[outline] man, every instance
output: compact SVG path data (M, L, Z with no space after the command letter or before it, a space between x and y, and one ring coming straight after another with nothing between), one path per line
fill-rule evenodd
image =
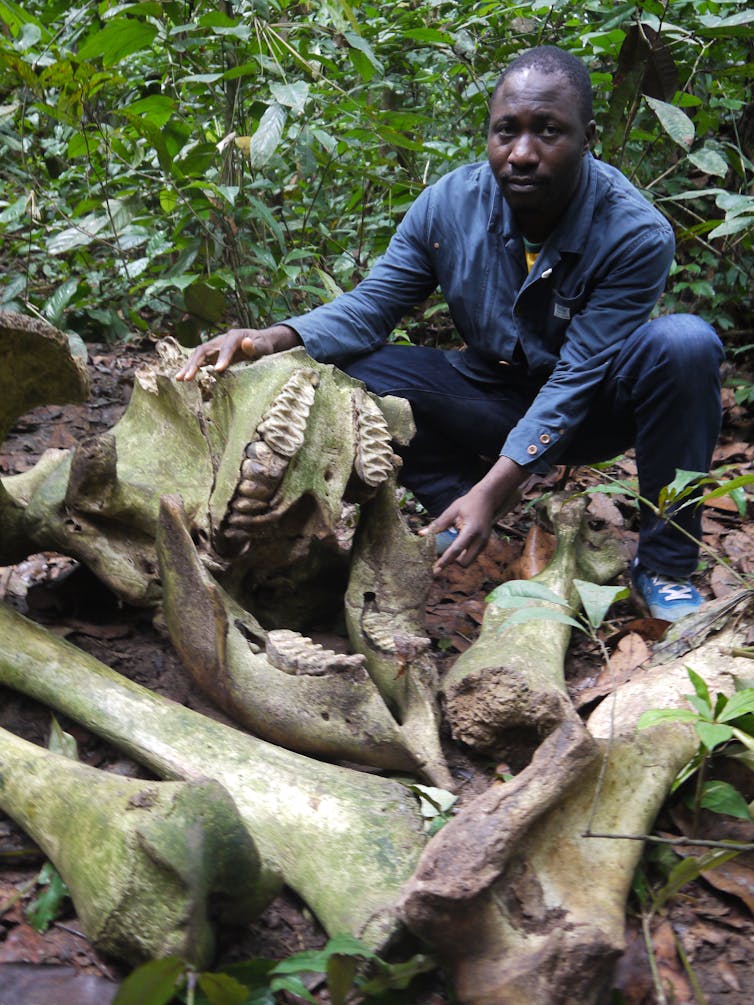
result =
M499 78L491 100L487 162L459 168L426 189L408 211L383 257L357 288L299 318L261 330L233 330L197 348L177 378L188 381L209 361L221 372L235 359L252 358L303 344L315 359L336 363L378 395L395 394L411 401L418 433L404 454L401 482L416 493L434 519L426 531L450 542L435 565L437 571L453 560L467 566L483 548L495 520L515 504L519 487L531 475L556 463L575 464L607 459L635 444L641 495L653 501L679 470L707 471L720 426L719 368L723 350L712 328L693 316L679 315L647 320L662 291L674 253L673 232L666 221L620 172L594 159L589 151L595 134L590 79L582 61L555 47L538 47L516 58ZM642 507L639 547L632 569L635 588L654 616L673 621L702 603L689 578L697 562L701 517L693 506L677 514L681 532ZM406 310L423 301L439 284L465 350L384 345L389 334Z

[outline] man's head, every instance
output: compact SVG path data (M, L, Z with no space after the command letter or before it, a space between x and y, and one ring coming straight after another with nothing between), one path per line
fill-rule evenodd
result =
M533 241L542 241L554 227L575 193L581 176L582 160L593 140L595 127L592 117L591 83L585 66L579 59L554 46L532 49L516 58L501 75L494 90L490 108L490 124L488 138L488 156L491 167L526 237Z

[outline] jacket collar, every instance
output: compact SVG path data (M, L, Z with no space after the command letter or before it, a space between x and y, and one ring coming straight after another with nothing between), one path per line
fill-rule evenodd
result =
M553 232L549 236L545 242L548 249L559 253L571 253L578 254L582 252L592 228L592 220L597 199L598 175L599 170L593 155L589 154L583 158L583 166L578 187L566 211ZM501 229L505 242L521 240L521 235L513 214L489 166L487 166L488 174L493 187L487 231Z

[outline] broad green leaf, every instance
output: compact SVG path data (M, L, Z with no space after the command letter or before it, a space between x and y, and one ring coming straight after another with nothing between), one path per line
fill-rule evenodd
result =
M166 1005L172 1000L179 981L185 972L185 965L179 958L170 957L151 961L135 969L120 986L111 1005Z
M694 139L695 129L693 121L680 109L666 102L645 95L645 99L654 112L663 128L673 140L686 149L690 147Z
M712 780L703 783L700 805L704 808L714 812L728 815L747 820L752 819L748 805L742 794L733 786L723 781Z
M487 596L487 600L499 607L518 606L515 602L507 603L518 598L523 598L530 601L535 600L544 601L565 607L570 607L567 601L548 587L535 581L529 580L511 580L500 585L491 591Z
M719 208L724 209L726 213L726 217L736 216L742 213L754 213L754 196L728 192L726 191L720 193L716 199L716 203Z
M453 45L455 39L445 32L429 28L419 28L417 29L408 29L402 32L402 37L413 40L426 43L445 45Z
M136 115L142 116L151 122L160 129L176 112L176 102L167 95L157 94L131 102L127 107L130 112Z
M367 40L360 35L350 31L345 33L345 37L350 47L364 54L376 71L383 73L383 68L382 64L375 54L371 46Z
M270 984L270 988L273 992L286 991L314 1005L318 1005L317 1001L311 994L301 979L293 974L290 975L274 977Z
M198 984L211 1005L246 1005L248 997L248 989L228 974L207 972L199 975Z
M709 237L713 239L738 233L749 229L754 228L754 216L742 215L725 221L709 232Z
M696 721L698 717L697 713L689 709L650 709L641 714L637 722L637 729L642 729L649 728L658 724L675 721L686 722Z
M727 174L728 169L728 165L724 158L715 150L709 147L704 147L696 151L689 153L688 158L694 166L706 174L723 177Z
M754 712L754 689L749 688L735 692L728 698L722 711L717 717L720 722L729 722L747 714Z
M526 606L516 611L502 622L498 629L499 634L515 625L538 621L547 621L569 626L583 631L584 627L580 622L559 610L548 608Z
M42 309L42 313L49 322L56 327L60 327L64 311L76 293L78 288L78 279L71 277L60 285L55 292L47 301Z
M730 726L721 724L712 723L701 721L697 721L694 725L697 733L705 747L710 751L720 744L730 740L734 734Z
M251 166L257 168L264 166L273 155L281 140L286 118L286 112L280 104L274 103L267 108L263 114L257 129L250 139L248 155Z
M119 17L108 22L103 29L87 39L78 52L78 60L86 61L102 57L104 67L114 66L128 56L151 47L158 30L154 24L126 17Z
M309 84L304 81L300 80L289 84L271 83L270 90L276 101L281 105L290 107L296 115L302 114L309 96Z
M359 965L358 959L352 956L334 954L328 959L326 972L327 978L327 985L332 1005L345 1005L346 999L353 986Z
M707 493L702 496L702 502L724 496L733 493L736 489L750 485L754 485L754 475L743 475L721 484L715 489Z
M691 856L680 861L672 870L665 885L653 896L653 907L656 912L685 885L699 878L701 871L700 863L695 857Z
M36 881L43 888L31 905L27 908L26 913L27 918L32 927L39 933L44 933L58 916L63 902L68 895L68 890L60 874L51 862L47 862L42 868Z
M630 596L630 591L627 587L615 586L601 586L591 582L574 579L574 584L581 599L586 614L590 624L596 629L603 623L606 614L611 605L618 599L625 599Z

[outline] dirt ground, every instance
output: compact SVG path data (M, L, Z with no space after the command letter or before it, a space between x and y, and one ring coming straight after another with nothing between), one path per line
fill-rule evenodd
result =
M628 919L627 949L615 972L614 989L601 1005L663 1005L654 990L648 943L668 1004L751 1005L754 950L754 853L747 853L684 888L642 925L638 902L633 902ZM125 608L83 568L64 556L43 553L0 571L0 599L139 683L215 717L223 718L188 680L166 637L153 625L148 612ZM0 1005L33 1005L45 1000L56 1005L107 1005L126 971L114 961L102 959L85 940L69 902L45 934L35 932L25 915L43 859L25 835L0 813ZM427 609L427 623L442 670L473 641L482 620L486 593L501 581L533 574L547 559L552 538L536 523L534 501L564 474L560 471L528 487L524 506L500 526L484 555L468 571L454 566L436 581ZM112 427L128 401L134 371L154 350L147 341L139 346L88 346L92 392L85 406L43 407L21 418L0 449L0 476L28 470L46 447L68 448L82 438ZM222 932L220 963L259 957L281 958L301 949L324 945L325 936L302 904L290 893L277 899L257 922L245 930ZM642 617L629 600L617 605L605 632L613 657L612 679L628 680L664 625ZM739 572L754 574L754 531L726 496L705 513L705 541ZM726 396L725 427L714 463L732 476L752 471L754 419ZM568 661L568 684L576 706L587 710L608 693L611 685L595 653L575 639ZM11 692L0 688L0 725L44 745L50 728L50 712ZM609 527L629 556L635 542L635 509L628 499L594 495L589 507L593 524ZM61 718L61 725L78 740L80 759L100 768L146 777L144 771L76 724ZM495 768L448 743L448 754L464 801L485 786ZM702 821L705 836L754 841L754 824L712 814ZM439 973L417 986L415 1005L442 1005L452 1000ZM725 568L711 565L699 576L699 586L709 597L723 595L733 587ZM667 809L658 823L658 833L688 834L688 812L680 806ZM570 474L569 486L588 487L597 475L581 469ZM631 456L619 460L612 473L630 478L636 472ZM649 882L657 889L663 885L661 862L646 865ZM754 798L751 781L737 778L748 799ZM319 1002L329 1002L326 991L313 988Z

